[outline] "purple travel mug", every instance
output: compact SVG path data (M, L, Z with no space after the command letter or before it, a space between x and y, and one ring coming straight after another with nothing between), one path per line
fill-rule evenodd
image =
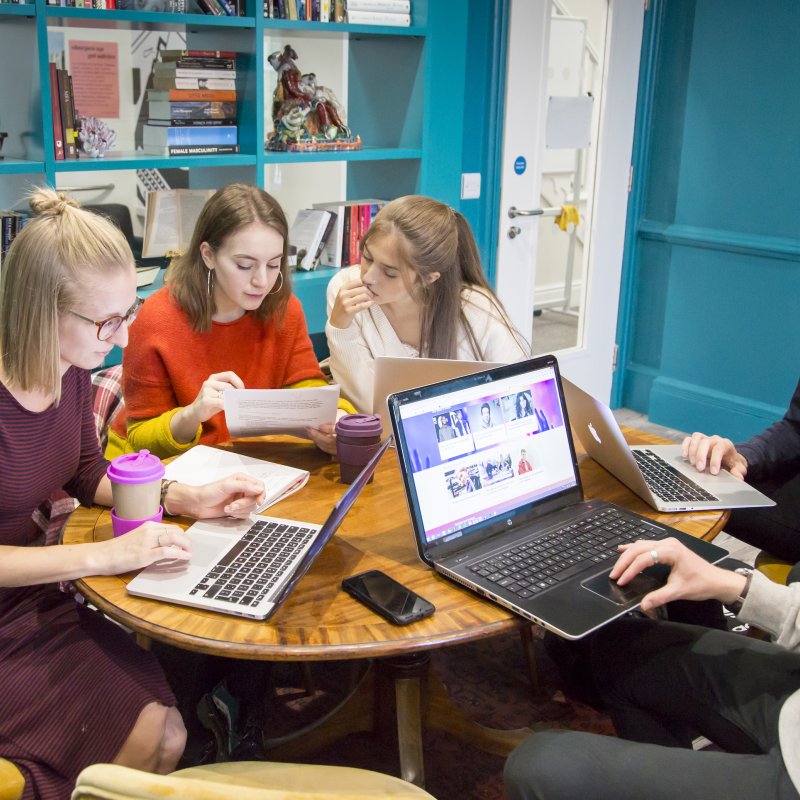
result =
M114 458L107 468L107 474L111 482L114 506L111 510L113 532L115 536L122 535L148 521L162 521L163 510L160 504L161 482L165 469L161 461L147 450L142 450L137 453L127 454Z
M352 483L379 448L382 436L382 428L380 419L377 415L351 414L342 417L337 422L335 427L337 456L340 466L341 479L343 483Z

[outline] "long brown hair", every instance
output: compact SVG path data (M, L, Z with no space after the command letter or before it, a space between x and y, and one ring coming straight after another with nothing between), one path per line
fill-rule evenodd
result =
M26 224L15 238L4 260L0 288L0 359L5 382L24 391L39 390L54 397L56 405L61 400L61 367L58 324L60 315L75 307L91 285L110 273L122 270L134 270L134 260L129 244L120 230L107 218L78 207L77 203L66 195L47 188L32 190L28 198L30 207L36 217Z
M426 196L408 195L388 203L377 215L361 242L362 253L372 236L396 234L407 264L414 270L418 278L409 289L421 305L420 356L437 358L457 358L459 330L463 329L476 360L485 360L483 350L465 314L463 291L468 288L481 293L489 299L498 319L520 340L499 300L488 283L482 268L479 252L469 224L462 214L445 204ZM427 278L439 272L439 279L431 281Z
M253 313L258 320L265 320L274 316L282 317L292 292L290 275L287 262L288 244L288 226L284 212L276 200L269 194L255 185L235 183L220 188L205 204L196 223L188 250L172 262L166 276L169 291L183 311L189 316L194 330L204 332L211 329L212 317L216 309L210 288L209 272L201 255L201 246L204 241L216 252L227 239L243 227L256 222L275 229L283 238L283 249L280 267L282 282L279 290L266 296L259 307Z

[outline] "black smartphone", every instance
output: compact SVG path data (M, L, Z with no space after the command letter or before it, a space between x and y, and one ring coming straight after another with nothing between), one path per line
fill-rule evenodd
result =
M342 587L345 591L368 607L394 624L403 625L422 619L434 613L435 609L434 605L384 573L378 570L371 570L343 579Z

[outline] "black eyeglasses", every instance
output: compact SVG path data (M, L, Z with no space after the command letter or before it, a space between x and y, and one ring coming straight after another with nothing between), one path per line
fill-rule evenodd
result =
M113 337L123 323L132 324L136 318L143 303L144 302L142 298L137 297L134 303L123 316L115 315L101 321L96 321L82 315L69 309L70 314L94 325L97 327L97 338L101 341L106 341Z

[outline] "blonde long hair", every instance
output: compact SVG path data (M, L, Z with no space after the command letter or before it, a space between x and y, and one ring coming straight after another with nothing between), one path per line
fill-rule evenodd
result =
M201 256L201 246L204 241L216 252L227 238L243 227L256 222L275 229L283 237L283 250L280 267L282 282L279 290L268 294L253 314L259 321L282 316L292 293L290 274L287 262L288 244L288 226L284 212L276 200L265 191L254 185L234 183L222 187L207 201L198 218L188 250L172 262L165 277L170 293L189 318L195 331L205 332L210 330L215 306L210 288L213 280Z
M361 241L362 252L373 236L396 235L406 262L419 277L409 289L421 304L420 356L436 358L457 358L459 330L464 330L475 360L485 360L483 350L465 314L463 291L470 288L487 296L498 318L521 341L525 341L514 329L501 303L486 280L475 240L467 219L449 206L426 196L409 195L394 200L381 209ZM439 273L439 279L432 281L426 279L434 273Z
M36 217L27 223L15 238L4 260L0 285L0 361L6 385L26 391L39 390L53 396L57 405L61 395L61 370L58 316L74 307L93 281L118 270L134 268L134 259L129 244L120 230L109 219L79 207L74 200L47 187L32 190L28 198L30 208Z

